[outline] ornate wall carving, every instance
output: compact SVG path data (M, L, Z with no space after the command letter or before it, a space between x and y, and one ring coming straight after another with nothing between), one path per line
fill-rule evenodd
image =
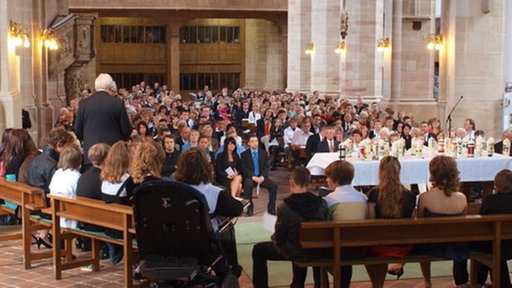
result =
M49 65L48 70L50 78L55 78L60 72L65 71L65 76L64 86L66 93L66 102L80 93L81 75L81 67L91 61L95 57L96 53L94 42L94 34L95 17L91 15L77 15L71 14L62 19L57 19L50 28L54 30L57 36L59 49L54 51L48 51Z

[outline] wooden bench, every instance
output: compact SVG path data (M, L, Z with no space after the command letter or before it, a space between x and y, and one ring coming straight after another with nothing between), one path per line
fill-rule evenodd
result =
M395 263L400 262L428 262L446 260L446 258L432 257L425 255L411 255L405 258L398 259L394 258L373 258L367 257L349 260L341 259L345 248L356 247L365 247L377 245L423 244L436 243L488 241L492 242L492 254L472 253L470 257L472 261L476 259L482 261L491 267L493 271L493 287L500 287L500 279L501 240L512 240L512 215L468 215L470 216L431 218L403 219L383 219L352 221L328 222L301 222L300 242L303 249L309 249L324 248L332 250L332 258L309 261L294 261L299 267L322 267L322 286L326 287L326 280L327 270L332 271L334 287L340 287L340 269L334 268L347 265ZM474 271L470 271L472 283L476 280Z
M59 243L63 240L67 239L64 250L58 249L53 249L54 274L57 280L62 279L62 271L88 265L93 265L93 271L99 271L100 267L100 258L99 251L100 241L109 242L123 246L124 258L124 275L125 287L133 287L132 270L133 249L137 246L133 242L133 234L135 233L132 207L126 205L106 203L100 200L92 199L78 196L74 198L70 198L54 195L47 195L51 200L51 211L53 224L53 238L54 243ZM66 228L61 227L60 222L61 217L107 228L122 231L123 239L116 239L109 236L104 233L92 232L80 229ZM76 236L83 236L91 239L91 258L72 259L71 250L72 247L70 239Z
M24 267L25 269L29 269L34 260L43 259L52 257L52 251L34 252L31 249L32 243L32 232L42 229L47 229L52 225L48 222L44 222L30 216L31 211L38 211L46 206L46 200L44 191L42 189L18 182L12 182L0 177L0 199L14 203L20 207L22 216L22 226L21 233L12 233L5 236L6 237L0 236L0 240L22 239L23 243ZM1 209L7 212L16 213L5 206Z

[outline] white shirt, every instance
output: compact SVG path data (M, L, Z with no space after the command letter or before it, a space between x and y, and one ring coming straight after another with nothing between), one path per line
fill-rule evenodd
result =
M284 148L287 148L289 143L291 143L294 135L295 131L300 130L300 129L296 127L295 130L292 130L291 126L290 126L283 130L284 136Z
M50 194L62 196L72 198L76 196L76 192L78 180L81 175L79 171L70 169L63 170L59 168L54 174L51 181L49 186ZM77 228L77 221L64 218L61 217L60 222L61 227L68 228Z
M335 190L324 197L324 201L325 200L329 207L337 203L344 202L367 202L367 198L366 195L358 191L351 185L344 185L342 186L338 186Z
M256 124L256 121L260 119L261 119L261 114L259 113L255 113L252 111L250 111L249 114L248 119L252 120L249 122L252 123Z
M213 214L216 209L217 203L218 198L220 193L222 193L222 188L216 186L210 183L206 183L202 182L200 184L196 185L189 185L197 190L202 194L205 196L209 211L210 214ZM219 224L216 217L212 218L211 219L212 226L215 232L218 230L218 226Z
M475 138L475 130L472 130L468 132L467 133L465 137L465 138L472 139L474 140Z
M114 183L106 181L102 181L101 189L102 193L109 195L115 196L117 193L122 184L128 179L130 175L126 172L121 178L121 182L119 183ZM118 197L126 197L127 195L126 186L121 192Z
M339 186L331 193L324 197L324 199L327 203L329 207L329 212L331 220L357 220L366 219L368 210L367 205L367 197L362 193L358 191L351 185L342 185L344 186Z
M313 133L308 131L306 134L302 129L297 129L294 133L291 142L294 145L305 146L309 137L312 135L313 135Z

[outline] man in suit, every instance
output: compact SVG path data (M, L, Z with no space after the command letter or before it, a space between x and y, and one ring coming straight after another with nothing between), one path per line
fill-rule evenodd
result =
M117 86L109 74L100 74L95 81L95 93L89 97L81 101L79 105L74 131L78 139L83 141L84 151L84 155L88 155L88 151L90 147L97 143L103 143L111 145L120 140L129 140L132 130L132 126L124 105L123 101L109 94L109 90L113 89ZM91 163L88 157L84 157L84 169L90 167Z
M235 115L234 114L234 119L237 127L241 127L243 119L248 119L249 117L250 110L249 107L249 102L243 102L242 107L242 109L238 109Z
M320 114L315 114L313 117L311 128L310 128L312 133L315 134L319 134L321 130L322 125L323 123L322 118Z
M339 151L339 147L340 141L338 141L335 137L335 131L334 127L330 126L327 126L325 130L325 139L321 142L318 145L316 152L337 152Z
M427 146L428 146L428 139L433 138L435 139L435 134L429 132L429 128L428 123L427 121L423 121L420 123L420 127L421 135L425 136L424 137L424 145Z
M251 135L248 141L249 148L241 154L241 167L243 179L243 194L244 198L252 202L247 211L247 216L253 216L252 193L253 188L258 185L263 188L268 189L269 193L269 201L267 207L267 212L272 215L276 215L276 199L278 186L271 180L268 177L269 166L268 163L268 157L266 151L262 149L259 149L259 143L257 135Z
M308 139L306 143L306 147L305 148L307 156L306 161L306 165L317 151L318 151L318 145L325 139L325 135L327 128L327 126L323 126L320 131L320 133L311 135Z
M262 118L258 119L256 122L257 130L256 134L259 139L261 140L260 144L260 148L265 150L268 151L269 142L272 123L273 117L272 118L273 113L273 109L271 108L267 108L264 113Z
M372 129L369 133L369 138L372 139L379 136L380 129L383 127L382 122L380 120L376 120L374 123L374 129ZM376 138L378 139L380 138Z
M495 153L503 154L503 140L506 139L510 139L508 140L512 141L512 129L508 129L504 131L503 130L502 138L503 139L494 144L494 149ZM509 155L506 156L512 156L512 152L511 154L512 149L509 150Z

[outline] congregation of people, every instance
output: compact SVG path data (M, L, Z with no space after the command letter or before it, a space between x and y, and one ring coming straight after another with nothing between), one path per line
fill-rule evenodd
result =
M261 188L268 191L267 213L278 216L271 241L256 244L253 249L253 282L255 287L268 287L267 260L292 260L307 257L320 257L322 253L305 255L299 244L299 228L302 221L341 220L355 220L379 218L441 217L466 214L467 198L459 189L459 177L455 159L439 155L429 162L432 188L421 195L400 183L400 162L390 155L380 160L378 184L365 194L353 187L354 167L349 161L333 161L325 170L326 182L331 193L323 198L309 190L311 174L305 167L315 153L337 152L342 142L351 138L354 152L360 151L359 143L365 139L394 141L403 138L409 150L413 137L427 144L429 138L440 139L474 138L482 133L471 118L467 118L461 127L448 132L443 131L439 117L417 122L413 114L402 111L395 114L391 108L381 109L379 103L367 103L359 96L354 104L340 96L325 96L315 92L310 94L223 89L215 94L206 86L192 99L186 100L165 85L140 83L128 88L118 88L109 74L100 74L95 82L95 92L85 85L79 98L71 99L68 107L61 109L55 128L47 132L45 146L39 150L27 130L12 128L4 130L0 147L0 176L15 175L15 180L41 188L47 193L100 199L110 203L129 204L134 191L141 183L157 179L168 179L188 184L204 194L212 215L235 217L243 214L242 199L249 200L246 216L254 215L253 193ZM348 257L370 256L377 257L405 257L413 251L452 258L455 283L459 287L467 287L468 277L466 263L469 247L448 243L435 246L378 246L351 250ZM512 213L512 171L504 170L495 176L495 194L483 199L481 214ZM277 205L277 185L272 173L279 165L290 171L290 195ZM368 265L366 269L374 287L383 287L386 273L403 273L403 265L398 265L398 271L388 270L387 265ZM62 218L61 226L108 233L116 237L118 232ZM124 257L121 247L106 242L103 248L114 265ZM292 265L293 277L291 287L304 287L307 269ZM502 272L502 287L511 287L505 260L512 258L511 249L504 249ZM53 247L49 231L39 231L34 237L38 246ZM352 267L341 267L342 287L350 287ZM480 285L484 285L490 268L482 264L478 268ZM431 287L429 262L421 264L426 287ZM320 272L315 268L315 288L320 286ZM503 139L512 140L512 130L503 132ZM495 151L501 154L502 140L495 144Z

